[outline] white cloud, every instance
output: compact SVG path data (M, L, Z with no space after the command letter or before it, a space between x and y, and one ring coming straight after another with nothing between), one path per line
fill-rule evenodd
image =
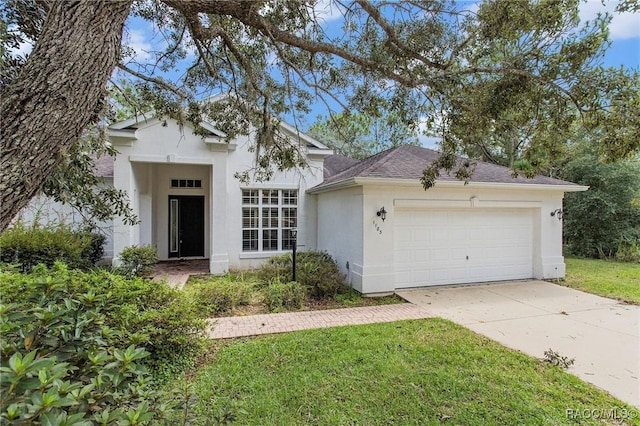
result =
M611 40L619 40L640 37L640 13L616 13L615 9L618 2L610 0L606 1L604 4L600 1L596 0L589 0L581 4L580 9L580 18L583 22L588 20L592 20L597 17L597 14L607 12L612 16L612 20L609 26Z
M462 10L471 14L477 14L478 11L480 6L480 2L461 2L462 6L461 7Z
M134 55L129 58L139 63L143 63L149 61L152 57L152 53L153 48L151 42L147 38L148 32L142 29L130 29L126 35L125 42L133 51Z
M27 42L20 43L19 47L16 49L11 49L11 52L12 56L25 56L31 53L31 52L33 48L33 43L29 41L25 41Z
M320 22L325 23L336 20L341 19L343 16L344 11L342 7L330 0L318 0L313 6L313 10L316 16Z
M433 131L433 126L438 127L442 125L442 114L433 114L433 117L435 117L435 121L430 124L428 117L423 117L419 120L418 125L418 141L423 147L432 149L436 150L441 149L439 145L442 138L437 136L434 136Z
M437 137L433 137L422 135L424 134L419 134L418 137L418 141L422 147L427 148L434 150L439 150L440 146L441 138Z

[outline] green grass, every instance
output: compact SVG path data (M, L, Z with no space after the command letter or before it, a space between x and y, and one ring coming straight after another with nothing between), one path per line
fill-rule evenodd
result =
M640 304L640 264L616 262L607 260L566 258L566 278L560 283L566 286L587 292L635 304Z
M608 409L624 407L637 415L638 411L558 368L509 349L446 320L422 320L313 330L217 343L217 352L192 380L200 401L194 409L204 418L213 418L224 407L237 403L243 410L237 417L238 424L287 425L307 424L330 425L419 425L430 424L473 425L478 424L517 425L603 424L581 417L580 422L567 418L567 410Z

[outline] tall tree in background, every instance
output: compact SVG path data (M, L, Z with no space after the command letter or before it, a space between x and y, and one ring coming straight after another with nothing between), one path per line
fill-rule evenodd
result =
M601 69L602 54L607 42L607 15L586 27L578 23L578 0L505 1L487 0L476 11L450 0L421 0L372 3L367 0L342 1L254 0L7 0L2 5L0 117L2 135L0 163L0 230L4 229L15 214L29 202L91 124L99 122L105 111L106 86L115 69L130 74L137 92L161 115L198 124L204 112L231 138L255 128L257 178L268 179L275 170L303 165L303 155L279 133L277 116L309 111L310 102L322 101L377 118L389 114L409 124L419 116L441 123L443 156L425 171L423 186L432 186L440 170L455 167L455 155L471 143L456 130L466 128L469 135L480 134L488 116L503 120L501 105L528 104L522 115L545 110L545 124L562 129L564 116L578 115L585 124L620 123L627 133L620 135L610 129L603 136L604 153L611 158L626 157L640 146L637 104L638 77L634 73ZM147 20L165 38L156 51L148 53L147 63L133 63L121 41L128 17ZM554 157L559 141L531 137L527 149ZM15 60L6 52L22 40L31 40L35 46L26 60ZM196 102L217 92L232 93L226 102L211 104ZM329 31L324 21L326 14L339 15L342 29ZM469 104L467 94L475 90L492 96L478 96ZM622 8L637 9L637 2L624 1ZM464 179L471 170L460 170L457 175ZM169 79L175 69L181 72L179 78ZM522 132L520 119L512 123ZM517 50L504 50L516 44Z
M563 171L563 177L577 183L589 186L589 190L583 193L575 193L567 194L564 201L564 234L565 246L570 253L581 256L600 258L610 258L617 255L624 260L640 261L640 155L633 159L608 163L601 161L597 153L589 147L582 147L582 154L574 154L575 158L568 162ZM622 253L628 253L628 258L623 258Z
M362 114L353 114L346 112L342 112L323 119L319 117L313 125L309 128L308 133L318 138L325 143L337 153L355 159L363 159L387 149L406 144L418 145L418 141L416 124L418 119L413 120L408 123L393 115L377 118Z

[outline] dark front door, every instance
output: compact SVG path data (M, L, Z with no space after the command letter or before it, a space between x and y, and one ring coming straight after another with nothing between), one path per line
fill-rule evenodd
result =
M204 257L204 196L169 196L169 257Z

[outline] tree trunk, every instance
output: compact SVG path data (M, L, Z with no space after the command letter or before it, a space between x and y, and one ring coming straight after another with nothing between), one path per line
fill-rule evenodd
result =
M47 178L72 145L77 142L85 127L96 119L104 104L106 83L119 60L123 27L133 0L57 0L51 2L43 30L31 54L19 74L0 96L0 232L4 231L12 219L38 192Z

